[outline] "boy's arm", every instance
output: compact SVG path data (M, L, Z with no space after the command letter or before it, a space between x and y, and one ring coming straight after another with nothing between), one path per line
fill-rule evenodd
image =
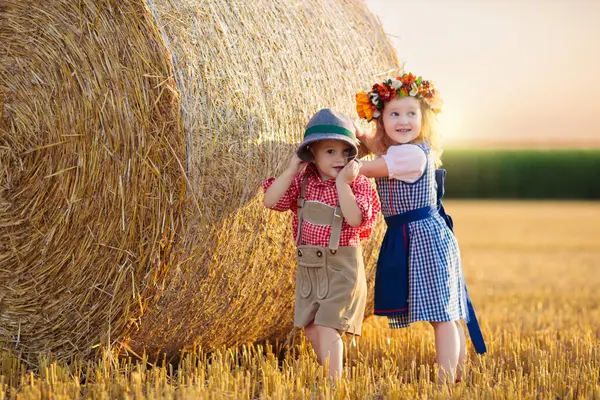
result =
M303 170L306 165L307 164L294 155L290 161L288 166L284 172L265 190L263 202L266 208L274 208L286 193L297 174Z
M266 208L273 208L279 201L283 196L290 186L296 174L292 171L286 170L278 177L274 181L265 192L263 202Z
M348 224L353 227L356 227L360 226L363 220L362 213L358 205L354 194L350 186L352 182L356 177L358 173L358 163L351 161L341 170L336 179L336 185L340 207L345 218Z

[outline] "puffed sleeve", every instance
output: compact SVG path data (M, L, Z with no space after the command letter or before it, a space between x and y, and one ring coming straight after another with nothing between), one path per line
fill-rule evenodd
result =
M295 176L291 183L289 187L278 202L272 207L269 208L276 211L285 211L290 210L294 211L297 207L297 199L299 198L300 192L301 180L305 173L300 173ZM263 182L262 187L263 191L265 191L272 185L276 178L272 177Z
M359 227L361 240L368 238L376 222L377 215L381 210L380 202L375 189L370 180L363 175L358 175L352 185L352 190L362 215L362 222Z
M410 144L391 146L386 154L382 156L386 163L389 173L390 178L407 182L412 183L418 180L424 172L427 164L427 157L424 151L418 146Z

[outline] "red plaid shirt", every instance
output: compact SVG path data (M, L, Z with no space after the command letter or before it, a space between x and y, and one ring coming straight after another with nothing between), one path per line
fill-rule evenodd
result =
M305 175L308 175L305 197L306 201L317 201L333 207L339 204L335 178L325 181L321 180L316 169L313 164L309 164L305 170L296 176L282 197L272 209L278 211L292 210L293 214L293 234L296 235L298 226L297 201L300 195L302 181ZM340 246L358 246L361 241L368 238L375 224L377 214L382 210L376 191L367 177L359 174L350 186L355 196L357 204L362 214L362 224L355 228L349 225L344 218L341 229ZM314 225L304 219L302 227L302 237L299 243L309 245L328 247L331 234L331 226ZM261 185L265 191L276 179L270 178Z

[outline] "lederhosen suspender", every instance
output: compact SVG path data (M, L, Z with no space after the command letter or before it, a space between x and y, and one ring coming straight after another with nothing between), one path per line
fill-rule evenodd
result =
M305 197L308 175L305 175L302 181L300 196L297 203L298 207L297 216L298 214L298 225L295 243L296 247L300 243L302 234L302 225L305 218L309 222L321 225L329 225L332 227L328 249L335 251L338 249L343 219L343 215L338 203L335 208L325 204L316 202L306 202Z

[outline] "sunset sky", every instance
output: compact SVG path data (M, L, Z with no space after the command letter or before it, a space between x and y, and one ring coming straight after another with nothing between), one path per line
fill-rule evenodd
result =
M379 16L406 69L434 81L440 90L445 106L440 118L445 146L466 146L488 143L512 146L522 144L529 146L600 146L600 1L564 0L472 0L468 1L450 0L367 0L370 9Z

